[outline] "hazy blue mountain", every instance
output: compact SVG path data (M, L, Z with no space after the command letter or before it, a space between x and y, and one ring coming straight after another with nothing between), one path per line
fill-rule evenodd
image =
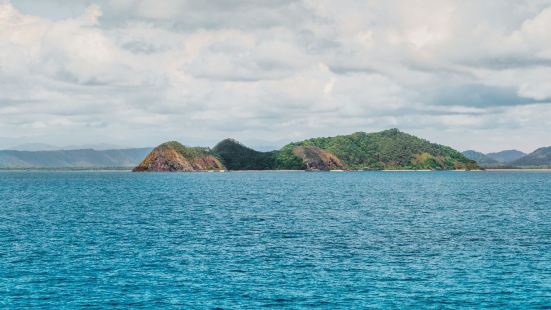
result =
M26 151L48 151L59 150L60 148L56 146L48 144L40 143L27 143L23 144L8 148L11 150Z
M129 148L118 146L118 145L102 143L96 144L73 145L61 146L63 147L48 144L40 143L26 143L7 148L10 150L25 151L42 151L65 150L80 150L84 149L103 150L127 149Z
M461 153L469 159L476 161L478 164L482 166L495 165L499 164L500 162L490 157L483 153L472 150L468 150Z
M486 157L487 156L499 162L504 163L509 163L513 161L517 160L527 155L526 153L516 150L504 150L504 151L486 154Z
M101 150L107 150L124 149L128 149L130 148L118 145L103 143L97 143L99 144L94 144L74 145L70 145L58 148L64 150L70 150L87 149L91 149L100 151Z
M525 156L510 163L510 164L514 166L525 167L533 166L544 167L551 167L551 147L544 147L539 149Z
M112 167L135 167L153 148L131 148L129 149L122 149L104 150L100 151L91 149L71 150L41 151L28 151L6 150L0 151L0 168L89 168Z

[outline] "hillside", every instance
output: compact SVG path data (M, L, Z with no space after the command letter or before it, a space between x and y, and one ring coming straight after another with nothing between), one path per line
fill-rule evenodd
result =
M472 150L470 150L462 152L463 155L469 159L476 161L479 165L484 166L493 166L498 165L501 163L500 162L490 157L483 153Z
M292 153L296 156L301 159L306 170L318 170L322 171L327 170L338 170L347 169L347 167L338 157L331 153L325 150L323 150L315 146L297 146L292 149Z
M486 156L498 162L505 163L509 163L519 159L527 155L527 154L517 150L504 150L504 151L486 154Z
M277 168L288 167L295 167L299 161L293 151L297 147L304 147L313 146L330 153L342 162L348 169L479 169L478 165L473 161L467 158L457 151L449 147L433 143L402 132L397 129L392 129L375 133L356 132L350 135L344 135L332 137L313 138L300 142L292 143L282 148L276 155L276 164Z
M539 149L521 158L510 163L511 165L521 167L551 167L551 147L544 147Z
M131 168L141 161L152 148L133 148L131 149L124 149L97 151L92 149L70 150L42 151L26 151L4 150L0 150L0 168L5 169L51 168L93 168L124 167Z
M198 147L187 147L175 141L172 141L161 144L150 152L140 164L133 169L133 171L148 172L164 172L183 171L187 172L196 171L221 170L225 169L219 158L213 151L208 148Z
M188 148L177 142L167 142L154 149L134 171L198 171L223 169L234 170L265 170L269 169L290 170L315 170L380 169L430 169L434 170L455 169L480 169L476 162L467 158L457 151L449 147L433 143L402 132L396 129L392 129L376 133L369 133L360 132L349 135L309 139L299 142L291 143L276 151L268 152L259 152L245 146L233 139L226 139L218 143L213 149L205 148Z
M247 147L233 139L225 139L218 143L213 149L213 150L221 159L225 167L230 170L267 170L274 169L274 152L260 152Z

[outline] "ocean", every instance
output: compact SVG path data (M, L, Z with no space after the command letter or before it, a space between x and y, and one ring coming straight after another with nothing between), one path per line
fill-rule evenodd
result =
M164 308L191 309L321 308L332 309L382 308L542 308L551 306L551 172L357 172L335 173L273 172L175 173L1 171L0 176L0 308Z

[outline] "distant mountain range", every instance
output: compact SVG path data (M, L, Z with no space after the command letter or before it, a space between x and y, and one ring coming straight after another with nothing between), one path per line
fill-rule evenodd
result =
M128 149L100 150L87 149L71 150L33 151L0 150L0 169L7 169L51 168L121 168L125 167L130 168L136 166L153 148L132 148Z
M488 168L493 167L497 168L504 167L508 167L512 168L516 167L521 168L546 168L551 167L551 147L543 147L529 154L526 154L517 150L508 150L495 153L490 153L486 154L471 150L462 152L466 157L477 162L480 166Z
M509 163L521 158L527 155L526 153L516 150L506 150L498 152L485 154L492 159L502 163Z
M479 165L483 166L500 165L500 162L490 157L486 154L472 150L468 150L468 151L461 152L464 156L472 160L476 161Z
M156 148L100 149L111 146L107 144L93 145L89 148L58 150L56 146L44 144L27 144L19 146L20 150L0 150L0 169L27 169L40 168L67 169L134 168L141 171L185 171L208 170L267 170L274 169L319 170L374 169L476 169L480 166L486 168L551 168L551 147L540 148L529 155L517 150L510 150L486 154L471 150L461 153L449 147L433 143L394 129L373 133L358 132L349 135L315 138L288 144L278 150L262 152L247 147L233 139L225 139L213 147L188 147L176 142L165 143Z
M247 147L232 139L226 139L217 144L214 148L202 147L189 147L175 141L164 143L155 148L133 171L195 171L218 170L304 170L311 171L365 169L406 169L411 170L418 169L441 170L464 169L480 169L476 163L450 147L433 143L402 132L397 129L391 129L380 132L372 133L359 132L348 135L315 138L288 144L279 150L268 152L260 152Z
M551 167L551 147L544 147L539 149L529 154L511 162L510 164L514 166L526 167L530 166L545 167Z
M41 143L25 143L27 144L22 144L14 146L9 148L9 150L26 151L42 151L65 150L80 150L84 149L103 150L126 149L128 149L117 145L101 143L97 144L70 145L65 146L61 147L53 145Z

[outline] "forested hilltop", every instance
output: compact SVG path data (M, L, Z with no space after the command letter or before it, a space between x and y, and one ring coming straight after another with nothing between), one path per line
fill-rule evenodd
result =
M296 147L316 147L336 155L349 169L480 169L475 161L468 159L459 152L450 147L432 143L428 141L400 131L396 128L380 132L374 133L357 132L350 135L344 135L332 137L313 138L300 142L292 143L282 148L277 157L277 166L294 165L295 161L290 155Z
M270 170L275 169L275 157L276 151L268 152L260 152L247 147L235 140L227 138L218 143L213 149L216 154L218 154L226 168L230 170Z
M213 149L202 148L200 153L195 152L191 157L187 154L191 148L186 147L176 142L166 143L154 149L138 167L135 171L198 171L223 169L230 170L270 170L275 169L284 170L338 170L361 169L423 169L440 170L463 169L480 169L476 162L467 158L459 152L449 147L433 143L402 132L397 129L391 129L385 131L374 133L357 132L350 135L317 138L291 143L278 150L270 152L259 152L245 146L233 139L226 139L217 144ZM215 163L214 165L193 165L189 162L202 162ZM213 159L220 160L216 164Z

